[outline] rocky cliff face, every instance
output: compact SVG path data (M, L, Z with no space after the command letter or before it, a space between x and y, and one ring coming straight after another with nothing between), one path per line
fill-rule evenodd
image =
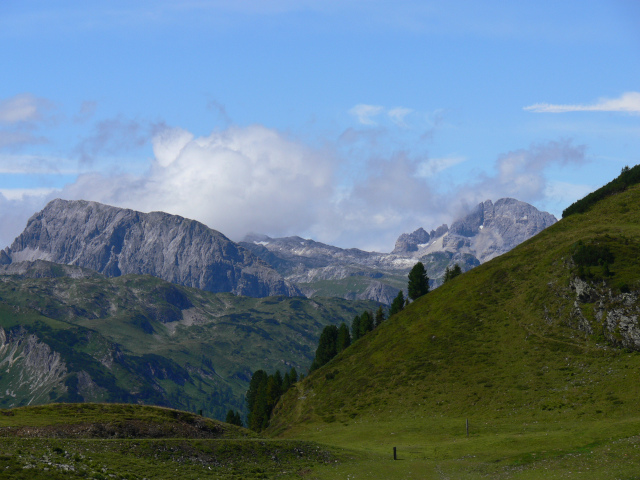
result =
M441 284L447 267L457 264L466 271L511 249L555 222L555 217L528 204L507 197L493 203L489 200L480 204L468 215L454 222L450 228L445 224L428 232L422 228L400 235L391 253L368 252L356 249L343 249L300 237L271 238L264 235L248 235L241 244L272 266L288 280L299 285L307 296L324 295L339 296L343 298L365 298L388 304L395 298L399 289L406 288L408 271L420 260L426 265L432 288Z
M43 260L88 268L112 277L128 274L149 274L177 284L194 287L213 292L231 292L235 294L259 297L278 295L295 296L302 294L298 289L284 280L282 276L247 250L232 242L222 234L198 222L162 212L143 213L85 201L67 201L58 199L51 202L40 212L31 217L23 233L19 235L5 254L13 262Z
M638 292L632 292L615 294L605 283L589 282L574 276L570 282L570 289L574 296L573 306L569 318L569 325L591 335L601 335L613 345L639 351L640 347L640 308L638 302L639 297Z
M556 222L556 217L546 212L542 212L531 205L511 198L503 198L493 203L489 200L479 204L466 216L455 221L449 229L445 224L428 234L421 228L410 234L404 234L399 237L393 253L418 257L439 251L472 255L482 263L506 252Z
M49 399L48 394L55 389L65 392L66 388L64 381L67 375L67 368L65 363L57 352L52 351L48 345L39 341L37 337L20 328L7 332L0 326L0 369L3 375L0 375L1 403L6 407L44 403Z

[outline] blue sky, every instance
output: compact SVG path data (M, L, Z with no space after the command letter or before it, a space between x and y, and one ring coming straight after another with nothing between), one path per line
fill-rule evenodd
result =
M640 3L633 1L516 2L331 0L317 1L128 1L58 2L6 0L0 3L0 64L4 66L0 88L0 244L9 245L30 217L53 198L86 199L144 211L161 210L194 218L238 241L249 231L279 236L296 234L345 247L390 251L397 236L421 226L429 230L451 220L482 200L512 196L559 216L567 205L616 176L623 166L640 163Z

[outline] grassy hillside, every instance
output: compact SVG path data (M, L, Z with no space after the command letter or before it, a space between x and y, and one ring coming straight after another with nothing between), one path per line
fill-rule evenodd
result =
M96 275L79 278L60 276L33 278L22 275L0 275L0 329L0 399L0 408L59 401L72 402L90 401L129 402L163 405L193 411L203 410L204 415L224 419L228 408L244 410L244 397L252 372L259 369L284 371L294 367L301 373L305 372L313 358L320 333L325 325L351 320L363 310L377 308L373 302L353 302L337 299L309 299L287 297L253 298L211 293L170 284L154 277L133 275L109 279ZM47 271L57 271L54 263ZM41 265L37 272L47 269Z
M360 450L367 458L356 466L320 472L318 478L335 478L360 472L360 478L562 478L580 473L576 478L638 478L637 467L640 457L640 414L637 407L640 396L640 331L637 320L640 313L640 187L636 186L596 203L588 212L569 216L508 253L474 269L426 295L355 344L288 392L277 407L270 429L273 435L317 440ZM609 250L613 258L581 268L573 259L581 244L595 251ZM389 461L396 445L404 462ZM466 437L465 422L470 419L470 436Z
M77 478L142 480L146 479L195 479L206 478L229 479L300 478L299 472L306 472L317 465L339 462L346 455L336 449L324 448L312 443L297 441L272 441L259 438L248 430L208 419L183 411L131 405L95 404L53 405L0 410L0 476L4 479L62 479Z

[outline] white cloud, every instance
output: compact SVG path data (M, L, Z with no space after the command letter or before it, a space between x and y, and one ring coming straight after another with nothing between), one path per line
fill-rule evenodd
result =
M14 189L0 189L0 193L8 200L23 200L26 196L35 197L44 197L53 193L57 190L53 188L16 188Z
M50 198L84 199L144 211L164 211L200 221L235 240L252 231L274 236L299 235L340 246L389 251L400 234L421 227L430 229L456 218L467 207L484 200L511 196L524 201L538 202L557 197L559 190L545 178L545 171L549 166L584 163L584 148L571 145L568 141L552 142L506 153L497 159L495 172L480 174L474 182L461 185L443 185L438 173L467 160L459 155L433 159L415 158L402 152L384 156L373 146L369 155L360 155L358 168L347 179L343 174L340 158L334 152L315 150L273 129L256 125L247 127L233 127L201 137L179 128L156 129L152 142L155 157L141 170L129 174L100 172L83 173L61 190L40 189L0 191L0 240L10 243L23 228L28 217L43 207ZM35 157L30 167L17 168L15 173L31 169L47 173L52 165ZM0 167L8 170L12 167L7 159Z
M582 105L567 105L542 103L524 107L524 110L539 113L560 113L584 111L617 112L622 112L640 114L640 92L626 92L618 98L612 99L603 98L592 104Z
M46 100L36 97L28 93L13 96L0 101L0 123L10 124L40 120L44 109L50 108L50 103Z
M349 113L355 116L361 124L366 125L377 125L373 118L383 112L384 108L381 106L370 105L364 104L359 104L350 109Z
M406 128L407 124L405 123L404 119L408 114L413 113L411 109L403 107L396 107L389 110L388 115L394 123L395 123L399 126Z
M195 137L182 129L169 129L160 132L152 139L157 158L152 167L144 176L123 175L107 178L100 174L81 175L76 183L62 190L65 198L83 198L144 211L160 210L198 220L234 239L240 238L250 231L284 234L294 234L305 230L317 219L319 210L329 203L332 193L334 160L321 155L273 130L260 126L252 126L244 128L233 127L221 132L215 132L206 137Z
M461 156L449 156L451 157L446 157L430 159L421 163L418 167L416 174L421 177L429 178L447 169L464 162L468 159Z
M194 137L191 133L179 128L166 128L158 133L152 140L153 150L156 160L161 166L166 167L179 157L184 148L192 141Z
M484 175L480 177L478 182L465 186L463 190L470 202L476 202L504 197L512 197L525 202L537 202L545 198L549 184L544 170L551 166L582 165L586 163L585 146L575 146L568 140L561 140L548 142L543 144L535 144L527 149L520 149L503 154L498 157L495 165L497 173L493 175Z

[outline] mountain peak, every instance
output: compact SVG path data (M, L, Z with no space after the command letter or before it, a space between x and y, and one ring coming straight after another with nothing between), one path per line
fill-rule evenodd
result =
M43 260L89 268L110 277L128 274L149 274L171 282L214 292L225 292L258 297L276 295L302 295L297 288L287 283L278 273L247 250L231 241L221 233L210 228L200 222L161 212L145 213L82 200L67 200L55 199L30 218L25 229L15 240L7 252L12 262Z

